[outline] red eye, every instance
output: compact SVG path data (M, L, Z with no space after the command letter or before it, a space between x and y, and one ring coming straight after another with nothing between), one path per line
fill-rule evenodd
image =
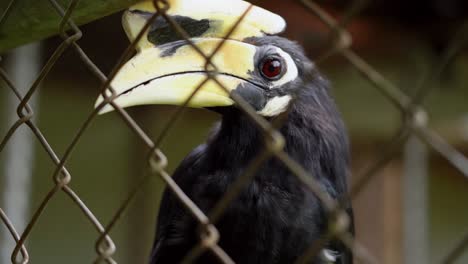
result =
M262 65L261 70L263 76L269 79L275 79L282 74L282 61L276 58L270 58L265 60L264 60Z

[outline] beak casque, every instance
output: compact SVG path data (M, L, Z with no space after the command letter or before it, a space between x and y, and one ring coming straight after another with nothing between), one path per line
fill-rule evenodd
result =
M168 0L170 7L166 14L176 19L183 18L196 26L198 30L195 34L191 34L191 41L206 55L211 54L221 42L225 41L219 50L212 58L212 62L216 67L216 79L227 89L224 89L212 80L205 82L188 104L191 107L208 107L233 105L233 100L229 97L230 92L249 80L250 73L256 69L254 59L257 47L242 41L248 38L276 34L283 31L286 25L284 20L279 16L261 8L253 6L233 33L227 40L223 39L242 14L250 7L249 3L238 0ZM157 18L155 22L145 34L137 45L137 54L122 67L110 84L118 96L113 101L121 107L127 107L136 105L161 104L181 105L206 79L207 73L205 66L206 61L198 52L179 36L171 36L167 38L169 34L178 34L167 30L169 26L163 19ZM135 5L125 12L123 18L123 26L130 40L134 40L149 18L156 12L152 1L147 1ZM100 114L114 110L112 106L108 104L101 109ZM96 107L102 103L103 99L101 94L96 103ZM163 37L171 40L157 43ZM156 44L154 35L147 37L155 32L160 34L156 37ZM213 67L208 67L209 71L214 71ZM200 25L205 25L201 32Z

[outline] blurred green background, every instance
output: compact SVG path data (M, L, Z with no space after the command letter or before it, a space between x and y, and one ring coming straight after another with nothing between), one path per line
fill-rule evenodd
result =
M447 18L434 11L421 14L410 20L404 13L385 5L390 1L381 1L381 5L373 5L353 20L348 27L354 38L354 49L376 69L411 95L419 82L440 59L441 53L455 31L467 17L463 14ZM102 223L106 225L132 190L148 171L146 161L147 150L139 139L114 112L96 118L79 142L67 164L72 177L71 186ZM375 161L385 145L401 126L400 112L374 87L356 71L354 67L338 56L334 56L318 66L331 81L334 95L348 127L353 149L353 183L362 170ZM33 119L58 155L62 155L79 128L92 111L100 83L86 68L73 50L68 50L46 78L37 94L37 114ZM356 214L358 238L383 263L401 263L404 250L402 227L402 203L403 145L401 150L390 163L380 170L354 202ZM63 192L54 196L35 226L27 242L32 263L91 263L96 257L94 246L98 234L79 209ZM455 169L442 157L431 150L429 155L428 206L430 261L435 264L450 250L468 229L468 179ZM468 154L468 53L466 47L451 62L443 73L429 82L431 92L424 104L430 118L430 126L460 151ZM117 246L116 260L120 263L144 263L150 253L159 199L164 184L155 174L141 189L110 234ZM120 24L120 12L82 26L83 36L79 43L90 57L107 74L128 44ZM203 141L218 116L205 110L187 109L165 139L161 148L169 160L170 172L188 152ZM288 22L287 36L302 43L313 60L327 48L328 30L297 2L276 1L257 3L284 16ZM53 185L52 174L55 167L36 139L30 201L31 213L37 208ZM153 106L131 108L129 112L152 138L156 139L174 111L174 107ZM15 113L15 109L6 107L6 102L11 93L2 82L0 92L0 138L4 136L12 124L8 117ZM41 42L42 58L46 60L61 41L53 37ZM329 12L340 18L347 7L338 1L323 1ZM0 192L4 186L6 159L4 152L0 154ZM13 58L6 52L2 68ZM467 253L456 263L468 263ZM424 11L424 2L414 6ZM7 231L0 223L0 233ZM27 127L20 127L27 133L31 133ZM392 1L397 6L400 1Z

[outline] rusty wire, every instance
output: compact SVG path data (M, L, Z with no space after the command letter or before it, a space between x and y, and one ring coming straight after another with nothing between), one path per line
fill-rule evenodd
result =
M138 192L150 177L157 175L163 179L167 186L197 221L200 226L200 242L185 257L182 263L190 263L208 249L223 263L234 263L227 253L218 245L219 233L215 224L230 203L252 179L261 165L269 159L275 157L297 176L300 181L313 192L327 210L331 223L326 236L308 249L297 262L304 263L317 256L320 249L331 239L338 239L352 251L357 259L364 263L377 263L376 258L346 231L350 222L339 202L331 199L321 188L316 180L284 151L284 139L278 129L281 125L281 121L274 125L258 115L252 107L239 96L231 96L237 105L258 127L265 137L265 144L259 155L251 161L245 172L231 186L226 193L209 212L203 212L183 191L170 176L166 170L167 158L159 148L167 134L181 115L184 108L207 81L214 81L223 89L227 90L217 78L217 68L211 60L221 48L249 12L252 6L247 8L224 37L210 54L206 54L193 42L183 28L165 12L171 7L166 0L154 0L153 4L157 12L149 18L141 31L124 52L110 74L106 76L93 62L77 42L83 34L71 18L79 0L72 0L65 9L56 0L49 0L51 6L61 18L59 29L59 34L63 40L43 67L40 73L25 95L20 94L3 69L0 69L0 77L19 100L17 111L18 119L10 128L0 143L0 153L10 138L21 125L26 124L31 130L56 167L52 175L53 185L36 210L23 233L19 234L0 207L0 215L3 223L8 229L16 243L11 259L13 263L28 263L29 257L25 242L50 200L61 190L66 193L98 233L95 245L97 255L94 263L117 263L112 257L117 249L109 234ZM156 140L152 140L126 111L113 101L117 96L111 85L112 80L132 54L137 43L158 16L165 19L191 47L205 59L206 77L182 105L173 114ZM99 112L107 104L111 104L122 120L147 147L147 165L150 171L143 176L129 194L107 225L102 225L78 194L69 186L72 176L66 168L66 162L84 134ZM402 114L402 126L390 141L387 150L381 154L373 165L365 169L357 184L351 190L351 197L358 195L377 172L391 160L410 134L416 135L444 157L456 168L468 178L468 159L427 126L426 111L419 105L429 90L427 86L430 79L443 71L447 64L466 44L467 34L458 33L444 55L442 61L434 66L434 71L421 82L417 95L410 97L383 76L351 49L352 37L345 27L368 4L368 0L358 0L350 7L341 21L337 21L317 4L309 0L299 0L309 11L317 16L330 30L330 35L334 37L333 46L318 59L319 63L331 56L342 56L396 107ZM64 52L69 48L73 49L79 56L82 62L102 83L98 90L105 100L90 113L64 152L63 156L59 158L42 133L32 120L34 113L28 103L34 93ZM468 244L465 236L447 256L443 263L449 263L456 259ZM17 0L11 0L1 17L0 24L8 17L10 10Z

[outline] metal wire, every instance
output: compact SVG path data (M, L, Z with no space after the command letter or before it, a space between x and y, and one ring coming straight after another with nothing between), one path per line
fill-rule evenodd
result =
M19 234L4 211L0 209L2 224L6 226L16 244L11 257L12 263L28 263L30 258L25 244L41 215L45 213L46 205L61 191L66 194L98 233L95 244L96 254L95 263L116 263L113 257L117 249L109 234L113 229L134 198L150 177L159 176L167 185L170 190L199 224L200 241L185 257L182 263L191 263L207 250L211 251L222 263L234 263L230 256L219 246L218 242L221 235L214 226L229 205L252 179L263 163L273 157L282 162L320 201L327 212L331 225L326 235L314 244L299 258L298 263L305 263L316 256L322 247L331 239L338 239L352 251L358 261L365 263L377 263L376 258L355 239L347 230L350 224L350 220L339 202L330 198L313 177L284 151L284 139L279 130L284 120L277 120L274 125L262 117L240 96L231 95L236 104L258 127L265 137L265 145L256 158L252 160L244 173L231 186L226 193L209 212L204 212L187 196L166 171L167 159L159 147L183 112L184 106L188 105L199 89L209 81L213 81L223 89L227 90L217 78L217 66L211 61L251 10L251 5L246 9L211 53L206 55L191 39L181 26L165 12L171 7L166 0L154 0L153 4L157 12L149 18L136 38L127 48L109 75L105 75L87 55L77 42L82 37L82 33L71 17L80 1L72 0L65 10L58 1L49 0L50 5L61 19L58 26L60 35L63 40L44 65L40 73L25 95L20 94L4 70L0 68L0 77L19 100L17 111L18 119L10 128L0 142L0 153L20 126L27 125L55 165L55 169L52 175L52 186L35 211L23 233ZM137 44L157 17L164 19L200 55L205 59L206 77L181 106L174 112L158 137L154 141L125 110L114 102L117 95L111 85L113 79L134 51ZM108 104L112 105L121 119L144 144L148 153L146 160L150 173L145 174L138 182L106 225L102 224L70 185L72 177L66 167L66 163L100 110ZM356 196L366 188L367 184L385 164L396 156L398 151L411 133L416 135L447 160L468 178L468 159L427 126L427 114L420 104L429 91L429 81L444 70L450 60L454 58L467 43L465 27L461 27L439 63L435 64L433 72L422 81L417 93L412 97L407 95L397 86L388 80L351 49L352 37L345 27L371 1L359 0L352 4L341 21L337 21L316 3L309 0L298 1L328 27L334 39L330 48L318 58L318 63L332 56L342 56L401 112L402 120L401 128L375 162L364 171L358 182L351 190L351 197ZM69 47L76 52L82 62L101 83L98 92L106 99L89 114L60 158L48 142L32 119L34 113L28 102L41 83ZM468 245L466 236L457 244L442 263L452 263ZM11 0L0 18L0 24L6 20L16 0Z

